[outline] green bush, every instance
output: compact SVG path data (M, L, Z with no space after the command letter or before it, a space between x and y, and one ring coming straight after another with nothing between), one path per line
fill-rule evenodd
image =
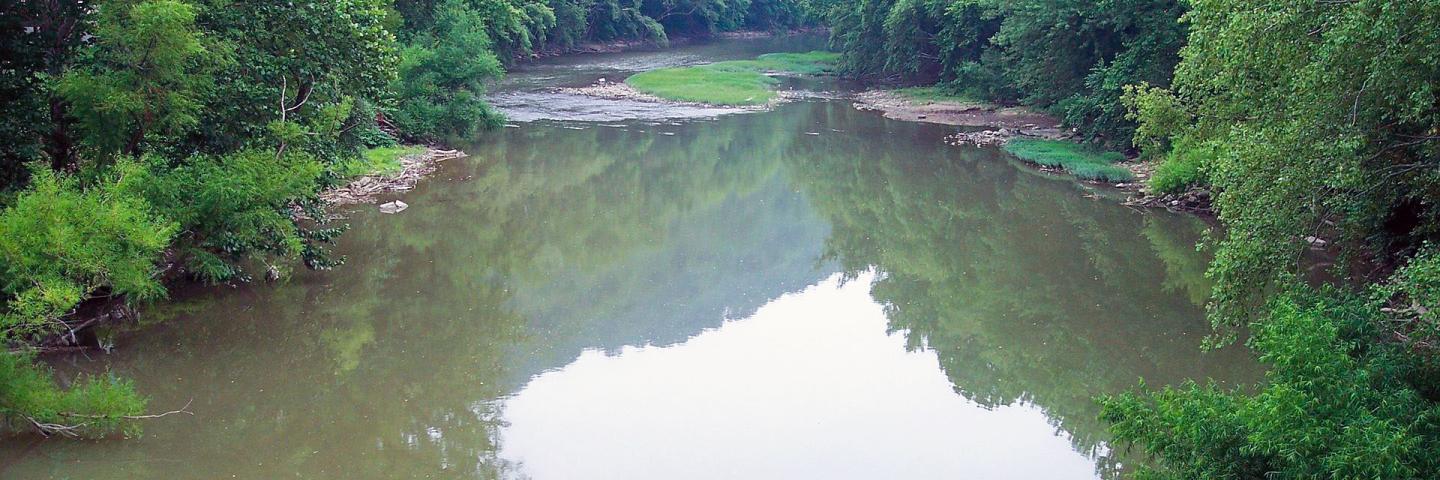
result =
M157 259L176 231L176 225L151 213L150 205L141 197L137 183L145 179L144 169L132 162L121 161L89 188L83 188L77 179L40 168L33 170L31 187L19 194L14 203L0 212L0 348L22 345L64 328L61 320L85 299L107 294L133 299L149 299L164 296L164 288L155 278ZM71 436L98 436L119 430L133 434L135 426L123 417L142 413L146 401L135 393L131 383L111 376L81 377L68 389L58 387L49 370L34 363L30 355L0 352L0 430L24 430Z
M1164 159L1156 168L1149 182L1150 188L1159 193L1179 193L1195 186L1203 186L1207 184L1202 168L1209 156L1213 154L1209 149L1185 148L1178 146L1168 153Z
M1024 160L1044 166L1059 167L1079 178L1107 182L1128 182L1134 179L1134 174L1127 169L1112 164L1124 160L1124 155L1117 152L1101 152L1073 142L1053 140L1025 139L1015 139L1006 143L1004 150Z
M97 376L81 376L67 389L62 390L56 383L50 369L37 364L30 355L0 354L0 431L36 431L48 435L82 436L95 437L118 431L128 435L138 433L138 426L124 417L142 414L147 400L135 393L132 382L111 375Z
M4 305L0 313L0 342L31 338L56 330L59 320L83 300L99 293L136 299L163 297L164 289L155 278L155 262L176 232L176 225L151 213L150 205L139 195L137 183L144 177L143 167L130 162L121 162L102 184L83 189L74 178L38 168L32 174L32 186L0 213L0 298Z
M173 246L192 273L207 281L250 280L250 276L242 264L247 260L258 260L274 271L283 270L286 261L305 258L309 240L293 217L292 210L300 202L315 194L322 167L315 159L303 153L292 153L280 156L269 150L249 150L229 155L214 157L195 157L182 166L158 173L144 183L145 195L160 213L184 226L185 230Z
M1102 415L1120 442L1138 444L1156 456L1159 464L1143 472L1141 478L1165 479L1230 478L1440 478L1440 407L1423 397L1406 378L1416 361L1394 344L1376 342L1378 328L1387 320L1379 308L1356 297L1337 293L1319 294L1298 288L1273 300L1268 318L1256 324L1251 345L1270 366L1265 382L1252 394L1190 384L1180 387L1105 398Z
M435 24L432 31L420 34L402 51L398 79L391 85L398 98L398 107L392 114L395 125L403 135L412 139L431 140L446 137L468 138L480 128L498 126L503 118L483 100L486 81L500 77L504 72L485 28L486 18L463 2L451 0L439 5L435 13Z

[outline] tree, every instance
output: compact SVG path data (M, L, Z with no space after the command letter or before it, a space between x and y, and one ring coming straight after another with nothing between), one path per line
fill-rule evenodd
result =
M0 119L0 160L0 186L13 188L21 186L28 173L24 163L48 159L58 169L74 164L75 156L71 127L64 100L54 93L52 80L61 75L73 58L93 20L94 1L46 1L0 0L0 79L0 110L6 113Z
M202 93L210 82L204 58L206 51L195 23L196 15L194 6L174 0L151 0L132 2L115 0L100 4L93 45L82 54L89 57L85 66L67 71L59 80L56 92L70 104L69 114L77 123L84 134L85 143L93 149L92 158L102 161L114 154L137 156L148 138L156 134L179 134L196 123Z
M492 45L485 28L485 17L459 0L449 0L440 5L434 15L435 24L431 31L420 34L403 50L398 79L393 87L399 102L392 119L403 134L414 138L469 137L480 127L497 127L501 117L484 102L485 82L500 77L504 72L500 62L491 49Z

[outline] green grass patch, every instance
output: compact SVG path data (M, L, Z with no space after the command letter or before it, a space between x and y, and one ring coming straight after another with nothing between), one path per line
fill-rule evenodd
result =
M760 105L769 102L776 94L772 86L779 82L756 71L732 70L717 69L710 66L698 66L661 69L635 74L624 82L639 91L667 99L722 105Z
M1213 149L1191 147L1183 141L1176 144L1156 168L1149 182L1151 189L1160 193L1180 193L1194 186L1201 186L1206 185L1207 181L1202 168L1204 163L1215 156Z
M335 170L336 175L341 178L351 178L365 175L388 174L399 172L402 167L400 161L404 156L419 154L427 151L425 146L410 146L400 145L396 146L369 148L364 151L361 157L349 159L336 165Z
M770 102L776 95L774 87L780 82L765 74L771 72L783 72L812 75L834 72L839 59L839 54L829 52L813 51L804 53L778 53L761 55L755 60L728 61L696 66L659 69L633 75L624 82L639 91L666 99L722 105L760 105Z
M1114 152L1101 152L1073 142L1053 140L1023 139L1013 139L1005 145L1004 150L1024 160L1044 166L1059 167L1081 179L1111 182L1126 182L1134 180L1134 174L1127 169L1113 164L1125 159L1122 153Z
M909 100L927 102L981 103L985 103L970 96L958 93L942 87L934 86L927 86L925 87L911 87L898 89L894 90L895 93Z

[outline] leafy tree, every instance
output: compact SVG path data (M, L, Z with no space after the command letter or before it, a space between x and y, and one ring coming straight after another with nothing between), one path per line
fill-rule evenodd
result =
M96 26L94 47L85 51L88 58L84 67L71 70L59 79L57 93L70 104L69 112L76 120L96 158L103 159L115 153L138 155L147 136L156 133L176 133L195 125L202 92L211 79L203 70L205 50L195 23L196 15L194 6L173 0L151 0L135 3L115 0L100 4Z
M1251 342L1270 366L1265 384L1254 395L1223 391L1213 386L1191 385L1105 399L1103 417L1113 423L1112 430L1120 441L1136 443L1158 456L1160 463L1141 478L1434 478L1440 475L1440 407L1413 387L1406 375L1415 371L1414 357L1406 355L1398 345L1375 342L1376 328L1385 320L1378 309L1362 300L1334 294L1318 294L1303 289L1278 296L1272 303L1269 317L1259 324Z
M61 328L60 319L83 300L97 294L145 300L162 296L165 290L155 278L155 261L177 230L174 223L152 214L149 205L136 191L144 170L137 164L122 161L105 183L82 189L74 176L63 176L41 168L32 173L32 188L22 193L13 204L0 213L0 298L6 304L0 312L0 342L30 339Z
M1388 2L1370 1L1335 3L1276 2L1257 5L1248 2L1200 1L1186 19L1192 31L1172 91L1137 92L1133 99L1146 141L1173 162L1197 163L1206 180L1218 190L1217 205L1228 230L1212 272L1217 279L1215 321L1227 325L1243 324L1263 314L1264 297L1284 272L1295 272L1308 236L1339 236L1349 252L1368 251L1383 264L1400 264L1422 241L1433 238L1439 225L1433 205L1440 178L1434 172L1438 152L1434 134L1440 122L1434 99L1440 76L1440 65L1428 46L1440 40L1440 12L1431 1Z
M75 162L74 142L64 100L54 93L53 82L73 60L92 24L96 1L46 1L0 0L0 79L0 111L6 112L0 119L0 188L19 188L28 173L24 163L48 159L57 170Z
M489 37L485 30L485 18L461 0L448 0L436 11L434 31L420 34L403 50L398 79L393 88L398 98L398 106L393 115L394 123L404 135L424 139L471 136L480 126L497 127L501 116L492 110L482 97L486 82L504 75L500 62L492 51Z
M48 334L69 328L63 319L84 300L101 296L141 300L163 297L164 289L156 278L156 261L176 231L176 225L151 213L148 203L138 194L136 182L144 176L140 165L123 160L98 184L81 189L77 178L38 167L32 174L32 186L17 197L16 202L0 212L0 346L7 348L32 342ZM124 416L141 414L145 403L128 381L109 376L81 377L66 390L57 386L48 369L34 364L30 355L0 352L0 428L73 436L95 436L117 431L136 432Z
M993 0L861 0L854 2L830 2L823 7L832 29L832 41L846 56L846 69L853 74L867 76L893 76L912 81L941 81L965 93L1003 103L1020 103L1052 110L1088 136L1116 146L1128 146L1134 126L1121 101L1124 86L1141 82L1167 86L1185 36L1184 26L1177 22L1184 9L1177 0L1126 0L1111 2L1086 2L1074 0L1026 0L1012 3Z
M356 100L374 102L386 97L399 60L394 36L384 27L389 14L385 2L378 0L309 0L284 4L206 0L197 21L204 30L211 33L226 59L214 76L221 79L207 96L193 136L187 142L205 153L224 154L252 147L273 147L283 142L326 160L353 154L359 142L351 133L356 128L352 122L335 127L331 122L336 115L349 120L348 111ZM281 138L285 132L299 132L303 135ZM273 122L287 123L278 129Z
M143 183L145 195L158 212L184 226L174 246L186 266L198 277L213 282L251 279L243 264L248 260L258 261L274 276L286 268L283 260L295 261L306 258L309 240L292 216L294 205L315 193L322 166L310 156L299 152L280 155L266 150L247 150L226 156L192 158L186 164L156 175Z
M1440 357L1433 346L1440 323L1432 312L1440 289L1440 264L1432 245L1437 233L1437 111L1435 96L1440 67L1430 46L1440 40L1440 7L1425 1L1255 2L1200 0L1185 17L1190 33L1171 90L1143 86L1131 89L1126 99L1140 125L1135 139L1149 155L1164 159L1161 171L1192 172L1172 177L1175 188L1207 183L1215 190L1220 217L1227 229L1209 273L1216 281L1210 318L1226 334L1245 324L1255 333L1250 343L1272 367L1267 382L1251 394L1193 386L1111 398L1105 412L1119 438L1141 445L1160 460L1155 478L1231 477L1238 478L1429 478L1440 476L1437 405ZM1343 253L1364 258L1380 272L1335 272L1354 279L1349 286L1317 290L1298 286L1306 250L1317 236L1334 239ZM1378 273L1404 265L1387 279Z

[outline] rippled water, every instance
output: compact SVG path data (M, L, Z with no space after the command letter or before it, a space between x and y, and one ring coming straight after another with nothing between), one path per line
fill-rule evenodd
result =
M127 440L74 441L9 438L0 443L0 478L1092 478L1122 475L1131 459L1109 447L1093 396L1130 389L1141 376L1153 385L1208 378L1232 382L1256 379L1257 365L1239 349L1202 353L1205 256L1191 247L1204 225L1191 218L1124 208L1066 180L1021 167L997 150L946 146L943 127L893 122L835 99L790 103L769 112L665 120L533 121L487 134L404 198L412 207L396 216L357 207L339 249L349 263L333 272L303 272L287 283L187 289L146 312L146 325L118 335L116 353L53 359L62 372L111 370L134 379L156 409L175 408L193 399L194 414L146 421L144 436ZM541 89L561 66L575 76L614 75L612 65L654 65L675 51L563 59L519 74L500 94ZM725 58L716 51L750 55L774 42L734 42L679 50L680 58Z

